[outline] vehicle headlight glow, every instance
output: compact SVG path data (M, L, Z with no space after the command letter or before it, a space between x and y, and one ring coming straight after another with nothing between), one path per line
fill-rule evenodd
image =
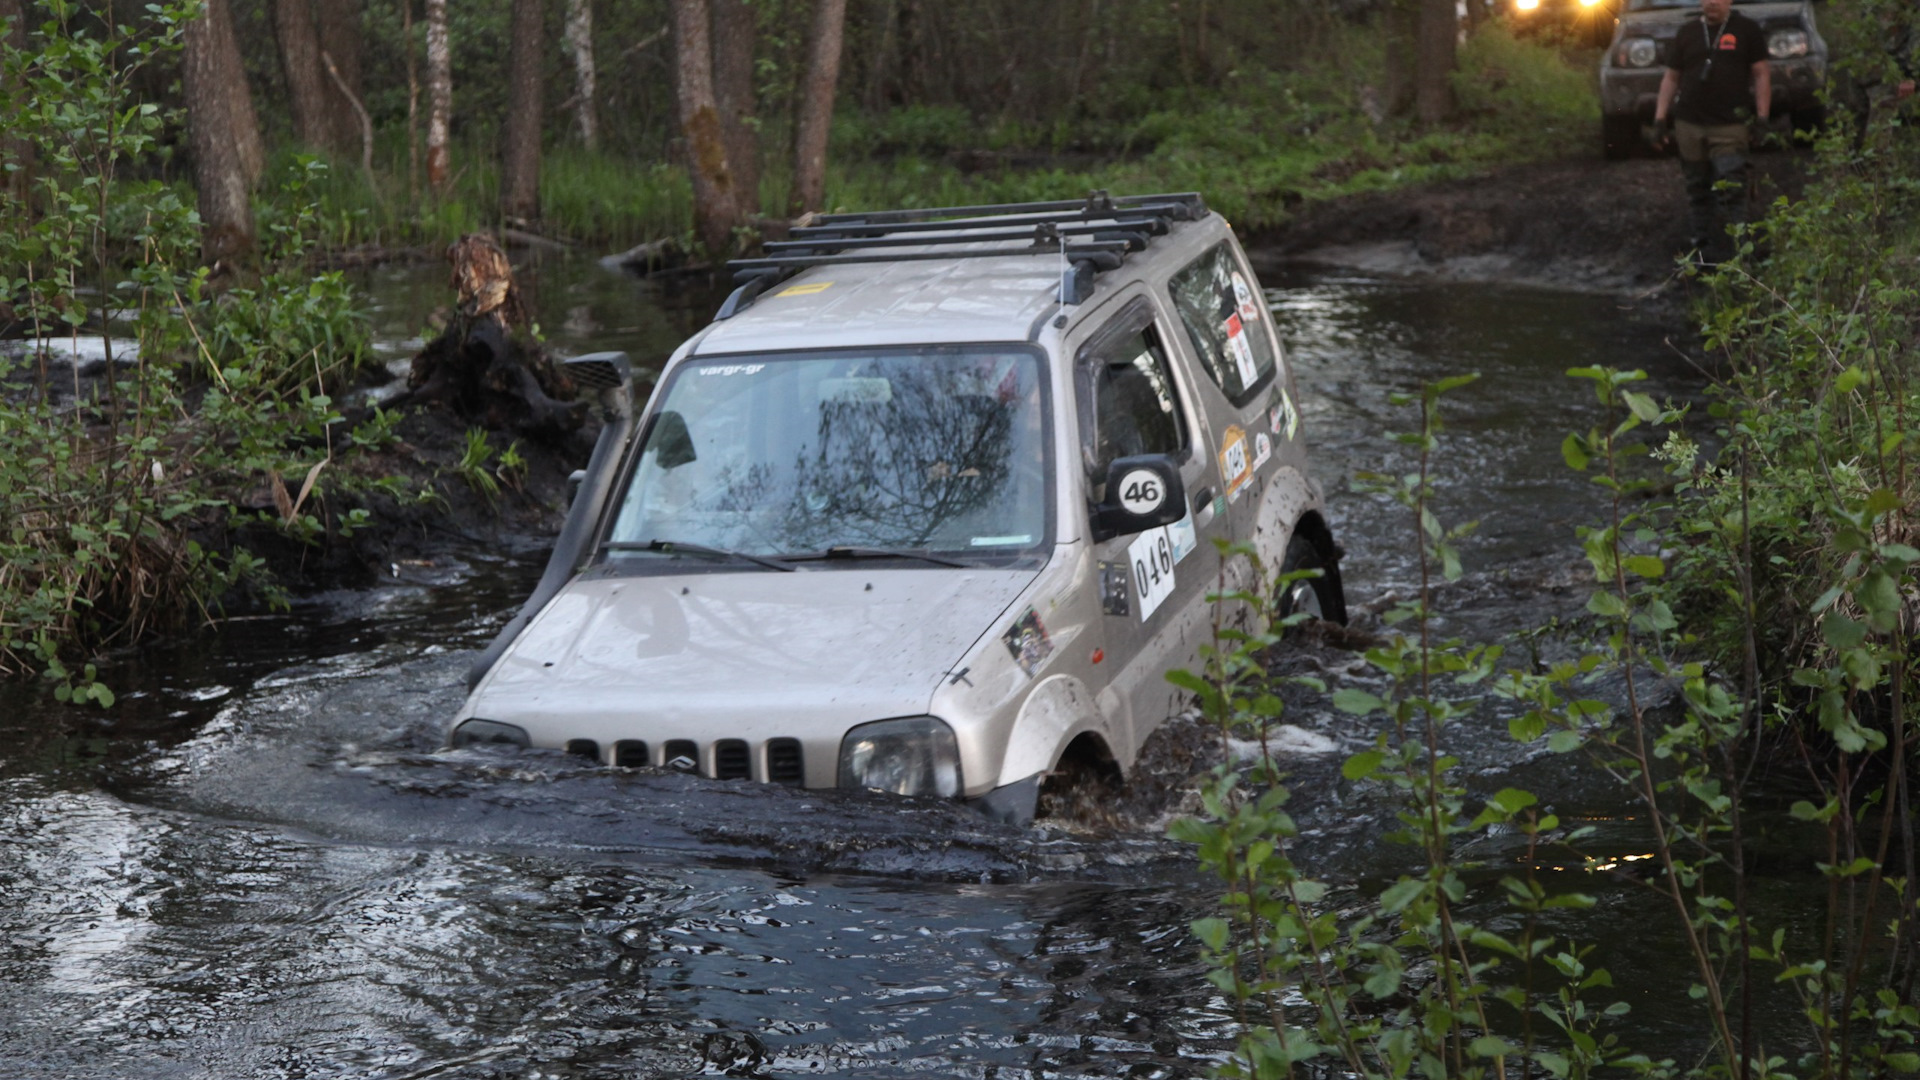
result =
M526 731L518 726L479 718L474 718L463 722L451 733L450 742L453 747L494 744L514 745L524 749L530 747L530 740Z
M841 788L871 788L903 795L955 797L962 791L961 768L956 740L949 725L934 717L925 716L882 721L855 726L843 739L839 756L838 783Z
M1534 11L1539 7L1540 0L1515 0L1515 7L1516 11L1523 13Z
M1806 31L1802 29L1788 29L1773 31L1768 37L1767 45L1769 57L1776 59L1783 59L1807 55L1809 41Z
M1600 3L1600 0L1579 0L1580 6L1588 8L1592 7Z
M1621 56L1626 66L1637 67L1651 66L1657 60L1658 50L1656 42L1649 38L1640 37L1627 40L1621 47Z

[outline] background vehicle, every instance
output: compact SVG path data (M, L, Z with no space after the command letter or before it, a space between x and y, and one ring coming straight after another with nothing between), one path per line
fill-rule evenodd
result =
M472 670L473 693L448 730L453 744L496 741L567 750L615 765L655 765L717 777L975 799L998 817L1031 818L1041 780L1067 758L1129 768L1147 735L1182 706L1163 673L1193 663L1212 631L1214 590L1260 587L1246 558L1223 558L1215 539L1252 544L1267 568L1320 568L1322 576L1278 600L1344 622L1337 551L1307 466L1293 381L1259 285L1229 227L1194 194L1110 199L1099 193L1086 201L828 216L738 267L742 283L709 326L675 352L645 412L631 409L622 360L599 356L574 362L586 381L603 387L609 419L540 587Z
M1646 126L1652 122L1668 46L1681 25L1695 22L1700 10L1696 0L1629 0L1612 41L1601 60L1602 148L1607 158L1622 160L1648 145ZM1784 124L1797 131L1820 126L1825 114L1818 94L1827 81L1828 46L1818 32L1811 0L1735 0L1735 9L1760 24L1766 34L1772 74L1772 116L1776 124Z
M1622 0L1503 0L1502 9L1515 30L1520 33L1553 33L1581 44L1601 46L1612 40L1616 16Z

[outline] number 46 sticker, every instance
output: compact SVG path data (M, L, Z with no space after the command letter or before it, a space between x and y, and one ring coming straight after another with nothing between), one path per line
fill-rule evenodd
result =
M1144 622L1173 591L1175 580L1175 554L1168 528L1163 527L1143 532L1128 546L1128 560L1134 579L1140 618Z

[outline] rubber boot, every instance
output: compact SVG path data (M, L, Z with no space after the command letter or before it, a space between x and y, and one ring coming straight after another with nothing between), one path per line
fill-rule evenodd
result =
M1715 156L1710 162L1715 180L1714 189L1721 226L1715 233L1716 246L1724 245L1729 256L1735 242L1727 234L1735 225L1745 225L1748 221L1748 162L1744 156L1736 155Z
M1680 162L1688 203L1688 243L1696 258L1704 256L1715 232L1716 209L1713 165L1707 161L1689 161L1682 158Z

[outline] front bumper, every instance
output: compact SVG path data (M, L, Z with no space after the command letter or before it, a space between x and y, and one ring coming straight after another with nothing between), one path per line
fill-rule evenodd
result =
M1656 65L1648 68L1604 68L1601 75L1602 111L1609 117L1635 116L1650 122L1654 115L1664 68ZM1818 94L1826 81L1826 63L1823 57L1809 57L1770 62L1772 71L1772 115L1780 116L1818 106Z

